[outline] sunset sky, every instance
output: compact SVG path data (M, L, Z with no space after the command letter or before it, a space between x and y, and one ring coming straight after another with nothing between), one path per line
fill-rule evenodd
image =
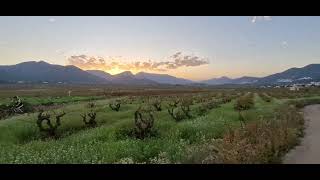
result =
M84 69L99 69L113 74L128 70L136 73L141 71L157 73L164 73L194 80L202 80L220 76L239 77L244 75L260 77L288 69L292 67L301 67L311 63L320 63L320 17L251 16L183 17L75 17L65 17L61 16L53 17L21 17L0 17L0 65L9 65L32 60L36 61L43 60L51 63L65 65L72 64Z

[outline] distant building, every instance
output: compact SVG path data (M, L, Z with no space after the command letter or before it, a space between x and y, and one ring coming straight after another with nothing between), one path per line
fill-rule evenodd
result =
M291 79L278 79L277 82L280 83L290 83L294 81Z
M310 84L314 85L315 86L320 86L320 82L311 82Z
M290 88L289 86L289 90L294 91L299 91L300 89L300 87L299 86L294 84L294 86L293 84Z

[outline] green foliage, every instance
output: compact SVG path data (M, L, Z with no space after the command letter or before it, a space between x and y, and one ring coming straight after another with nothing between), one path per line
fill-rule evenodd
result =
M236 103L235 104L234 109L239 111L248 110L254 106L253 95L252 93L248 93L248 94L241 97L237 99Z
M169 114L165 111L155 111L152 105L143 108L139 113L135 113L143 98L147 102L147 95L121 98L121 113L106 108L108 104L115 102L113 97L95 101L94 110L99 116L99 125L94 128L83 128L83 121L78 114L91 112L90 108L86 112L83 108L88 108L88 102L71 103L71 99L66 100L69 104L63 108L69 113L62 118L63 124L57 128L55 132L58 138L41 140L41 134L48 136L46 132L39 133L39 128L35 125L34 120L38 114L26 114L10 117L0 122L0 163L6 163L186 163L209 163L230 162L241 163L272 162L276 159L274 154L270 153L269 144L274 140L274 150L281 149L281 153L294 145L296 135L302 136L295 127L303 122L296 119L288 123L287 141L284 141L286 121L282 121L281 125L274 126L272 130L261 131L268 126L262 125L257 128L258 132L269 133L268 135L256 134L251 124L255 122L261 122L259 116L268 117L274 118L274 109L286 101L275 99L269 103L265 103L251 92L255 107L242 112L245 120L244 128L240 128L241 123L238 111L234 111L234 105L237 101L223 101L222 97L229 97L233 100L241 95L246 96L247 89L242 90L213 90L209 93L204 92L185 95L180 94L161 97L157 96L163 105L172 103L172 107L169 106ZM44 101L50 101L49 97L31 97L23 100L28 102L32 105L39 104ZM187 120L186 115L182 109L183 100L188 98L194 101L189 104L191 118ZM283 117L277 117L277 119L294 118L291 111L283 113ZM231 135L239 128L234 139L223 145L217 142L231 139ZM152 128L148 125L143 125L143 121L152 123L149 112L152 112L152 117L157 121L153 123ZM261 144L266 145L265 150L255 142L268 142ZM138 127L133 119L136 114L138 118ZM51 98L57 104L58 98ZM93 101L88 97L86 101ZM171 119L176 118L177 123ZM139 117L141 112L142 122ZM62 110L58 106L56 110ZM274 136L269 132L275 132ZM48 127L44 122L43 126ZM244 134L238 136L237 133ZM262 160L257 158L263 157ZM89 119L87 115L87 123Z
M0 119L5 118L12 116L16 114L30 113L34 111L34 110L33 106L29 103L21 100L19 97L15 96L16 97L11 98L11 102L10 103L5 105L6 104L1 104L0 107Z
M276 119L268 119L258 120L245 125L243 128L237 129L232 129L226 133L224 135L222 139L217 139L205 140L205 142L199 145L192 146L187 150L188 158L187 162L198 163L216 163L239 164L271 163L281 163L281 157L297 144L298 138L302 132L303 124L303 119L300 113L294 108L285 106L280 108L279 108L276 114Z
M193 105L192 98L184 98L181 102L181 109L184 113L187 118L191 118L192 117L190 113L191 113L190 105L191 107L192 103Z
M87 108L88 108L92 109L96 107L96 104L94 102L90 102L87 104Z
M35 111L35 109L33 105L26 101L24 101L23 104L24 105L22 109L24 113L31 113Z
M231 102L232 98L228 96L224 96L224 98L223 96L221 100L223 104Z
M37 122L36 122L38 127L40 131L45 133L47 137L51 137L56 138L58 137L56 132L57 128L61 125L61 118L67 113L63 112L59 114L55 114L55 124L52 124L51 120L51 116L50 114L46 114L42 111L38 114L37 118ZM44 121L46 121L47 126L46 128L43 124Z
M320 98L310 98L308 99L296 100L292 100L287 103L290 104L291 104L297 107L298 108L302 108L308 105L316 104L320 104Z
M182 120L187 118L184 111L183 111L181 107L173 108L175 107L170 107L169 109L168 107L168 112L171 117L177 122L182 121Z
M220 103L218 101L212 100L206 103L205 104L205 105L209 110L221 107Z
M171 101L170 101L168 105L171 107L177 107L180 102L180 99L179 98L175 98Z
M83 122L84 122L86 126L91 127L96 127L97 125L97 123L95 119L96 119L96 112L90 111L92 112L86 113L88 114L84 113L84 114L80 116L83 118ZM87 117L89 117L89 120L87 120Z
M200 116L202 116L206 114L209 110L206 104L201 104L197 109L197 114Z
M266 102L271 102L272 98L265 93L260 93L259 96Z
M139 107L138 110L136 110L134 114L135 130L135 136L140 139L143 139L151 135L152 129L154 125L154 117L151 110L149 109L144 109L141 107Z
M161 100L159 98L155 98L157 99L154 99L151 103L154 108L158 111L161 111L162 110L161 105Z
M237 112L239 113L239 118L238 118L242 128L246 125L246 122L244 117L241 111Z
M0 107L0 120L5 118L9 116L10 114L10 107L7 105L1 104Z
M121 103L122 102L118 99L114 101L109 104L109 107L114 111L119 111L120 109Z

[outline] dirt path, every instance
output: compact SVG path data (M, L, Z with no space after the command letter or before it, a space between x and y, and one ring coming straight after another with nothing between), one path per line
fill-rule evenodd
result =
M289 152L285 157L283 161L284 164L320 164L320 105L312 105L304 108L304 114L306 122L305 121L306 124L305 135L301 142L301 144Z

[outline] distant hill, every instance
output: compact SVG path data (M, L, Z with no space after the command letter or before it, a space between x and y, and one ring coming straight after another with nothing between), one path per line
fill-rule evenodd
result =
M225 76L218 78L213 78L208 80L202 81L200 82L211 85L215 85L232 84L251 84L257 82L257 80L260 78L252 77L244 76L244 77L232 79Z
M112 75L103 71L93 70L84 71L74 66L65 66L49 64L43 61L36 62L35 60L14 65L4 66L0 66L0 83L63 83L86 84L110 84L133 85L181 85L196 86L219 85L244 85L249 86L253 85L270 84L297 83L301 83L313 81L320 81L320 64L311 64L301 68L291 68L285 71L267 76L262 78L245 76L233 79L225 76L218 78L214 78L198 82L172 76L165 74L158 74L141 72L134 75L129 70L115 75Z
M299 68L291 68L285 71L271 75L261 78L258 80L258 84L273 84L292 83L306 82L315 81L319 81L320 79L320 64L312 64Z
M140 72L135 75L136 78L143 79L148 79L154 81L158 83L165 84L169 84L173 85L178 84L183 85L195 83L193 81L181 78L179 78L165 74L158 74L150 73Z
M119 74L113 75L112 80L112 82L121 84L134 85L157 85L158 83L154 81L147 79L142 79L136 78L130 71L126 71Z
M205 83L211 85L215 85L232 84L239 85L241 84L246 85L250 84L254 85L269 84L278 84L299 83L304 83L314 81L320 81L320 64L311 64L301 68L291 68L285 71L267 76L265 77L257 78L259 77L250 77L246 76L239 78L232 79L224 76L220 78L215 78L207 80L200 82Z
M98 70L87 70L87 72L96 76L109 80L111 80L113 76L110 74L104 71Z
M88 70L87 72L110 81L115 84L130 85L157 85L158 83L154 81L148 79L140 78L135 77L130 71L126 71L115 75L112 75L103 71L95 70Z
M202 81L201 82L206 84L213 85L225 84L229 84L230 83L232 79L225 76L218 78L214 78Z
M7 82L48 82L55 83L59 82L68 83L82 83L86 84L99 83L108 83L108 81L102 78L93 75L74 66L67 66L55 65L47 63L43 61L35 62L37 61L30 61L14 65L4 66L0 66L0 81Z

